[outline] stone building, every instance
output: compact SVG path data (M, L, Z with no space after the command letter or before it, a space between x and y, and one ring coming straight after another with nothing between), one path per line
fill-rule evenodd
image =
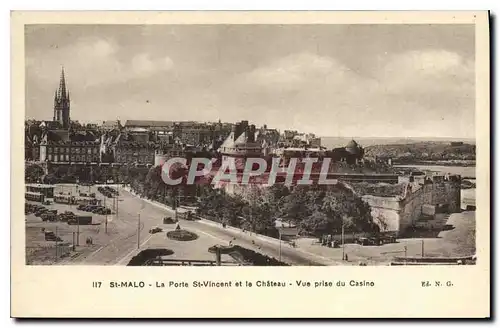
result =
M334 148L327 156L331 157L334 162L345 162L348 164L357 164L363 159L364 155L364 150L355 140L351 140L345 147Z
M151 140L150 132L141 128L135 128L126 132L118 132L116 131L104 134L101 138L100 143L100 151L101 161L105 163L131 164L142 165L153 165L155 160L155 151L157 148L157 144Z
M99 139L92 133L78 134L74 134L70 135L69 131L65 130L49 130L44 132L40 144L40 161L43 162L66 163L98 163L100 160L100 155L99 151L100 145Z

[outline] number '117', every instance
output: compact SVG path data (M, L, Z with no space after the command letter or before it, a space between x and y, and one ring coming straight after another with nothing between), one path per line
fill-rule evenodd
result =
M92 287L95 288L101 288L102 282L98 281L94 281L93 283L92 281Z

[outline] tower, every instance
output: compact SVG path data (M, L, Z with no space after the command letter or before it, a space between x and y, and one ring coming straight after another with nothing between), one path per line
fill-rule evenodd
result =
M62 68L60 77L59 88L56 90L54 100L54 114L53 121L59 122L64 129L68 129L70 125L70 99L69 90L67 92L64 72L64 68Z

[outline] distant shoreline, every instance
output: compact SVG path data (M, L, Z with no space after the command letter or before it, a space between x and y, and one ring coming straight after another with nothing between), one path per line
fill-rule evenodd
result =
M476 166L476 162L475 160L473 161L420 161L404 162L400 162L396 161L392 164L395 166L401 165L408 166L413 166L411 165L420 166L445 166L466 167L474 167Z

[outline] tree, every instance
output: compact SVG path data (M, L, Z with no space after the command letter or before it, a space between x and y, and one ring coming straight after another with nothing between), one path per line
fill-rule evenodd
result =
M161 166L157 166L150 169L145 178L144 183L144 190L147 198L157 200L160 196L164 194L165 184L162 179L161 174Z
M331 225L332 221L328 218L326 214L318 210L317 210L306 220L301 221L299 227L300 225L301 230L304 230L317 237L321 236L327 232L332 230Z
M40 165L35 164L31 164L26 166L25 171L25 181L33 183L33 182L37 182L42 178L44 174L44 170L43 169Z
M308 186L298 186L292 189L290 194L284 197L281 206L280 211L284 218L288 219L291 222L297 223L303 220L308 218L312 213L313 208L309 202L310 195L307 194Z
M242 211L244 213L245 221L245 227L257 233L265 232L270 229L273 225L275 218L272 213L270 204L266 202L261 198L257 198L250 201L244 205Z

